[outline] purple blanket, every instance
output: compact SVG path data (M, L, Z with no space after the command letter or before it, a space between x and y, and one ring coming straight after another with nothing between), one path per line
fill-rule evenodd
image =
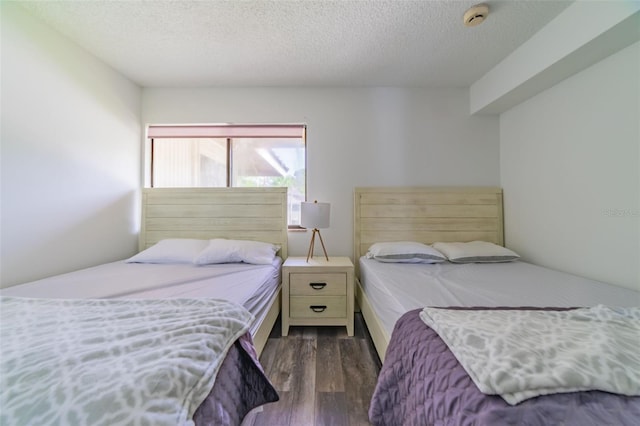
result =
M197 426L228 426L239 425L248 412L254 408L266 403L278 401L278 394L266 376L258 359L250 335L246 333L231 347L220 368L212 390L203 403L199 406L194 415L194 421Z
M595 391L548 395L530 399L514 406L507 404L501 397L482 394L439 336L421 321L418 309L404 314L395 325L368 414L373 425L412 425L574 425L578 426L597 425L640 425L640 397L630 397Z

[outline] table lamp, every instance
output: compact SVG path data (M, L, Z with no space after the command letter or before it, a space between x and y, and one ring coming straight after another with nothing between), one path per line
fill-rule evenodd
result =
M330 203L319 203L316 201L312 202L301 202L301 226L305 228L312 228L312 234L307 259L307 263L313 256L314 246L316 234L318 235L327 261L329 260L324 243L321 236L319 229L324 228L328 228L330 223Z

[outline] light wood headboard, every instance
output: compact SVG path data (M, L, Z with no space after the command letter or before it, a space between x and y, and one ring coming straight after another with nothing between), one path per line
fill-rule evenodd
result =
M140 250L147 248L165 238L194 238L201 239L224 238L262 241L280 245L281 249L279 255L286 260L288 253L287 226L287 188L147 188L142 191L142 218L139 245Z
M428 244L438 241L449 242L466 242L476 240L482 240L504 245L502 192L501 188L491 187L371 187L354 189L354 263L358 265L358 260L373 243L389 241L416 241Z

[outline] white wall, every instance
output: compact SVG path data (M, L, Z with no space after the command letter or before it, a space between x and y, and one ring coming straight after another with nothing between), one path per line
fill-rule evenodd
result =
M141 180L140 164L141 138L140 111L141 89L85 51L27 14L18 6L4 1L2 5L1 52L2 70L1 85L1 283L3 287L125 257L136 251L138 224L138 190Z
M175 89L150 88L143 90L143 123L198 123L219 122L242 123L290 122L307 124L307 198L331 203L331 228L322 231L329 255L352 255L353 190L355 186L466 185L499 185L499 129L497 116L473 117L468 114L469 97L466 89L444 89L440 90L381 88L209 88ZM291 232L289 236L291 255L306 255L310 234Z
M640 288L640 42L626 48L502 114L500 118L500 151L501 179L505 200L505 233L507 245L522 254L526 260L553 268L631 288Z

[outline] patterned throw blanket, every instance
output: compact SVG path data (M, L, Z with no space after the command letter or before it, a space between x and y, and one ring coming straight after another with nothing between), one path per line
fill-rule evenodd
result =
M210 392L223 359L235 340L247 331L254 316L243 308L226 301L207 299L119 300L75 299L71 300L0 297L0 424L22 425L45 424L135 424L176 425L191 424L194 412Z
M590 390L598 390L630 396L640 396L640 308L611 308L600 305L595 307L561 311L511 310L452 310L436 308L425 308L420 314L422 321L437 332L467 372L481 392L490 395L500 395L509 404L514 405L526 399L541 395Z

